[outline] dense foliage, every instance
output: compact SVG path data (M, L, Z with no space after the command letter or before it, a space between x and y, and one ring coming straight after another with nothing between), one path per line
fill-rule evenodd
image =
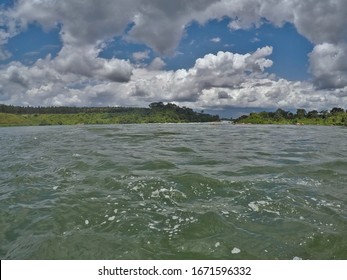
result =
M133 123L165 123L170 122L174 123L193 122L212 122L220 120L218 115L214 116L202 113L198 113L187 107L180 107L171 103L165 104L161 102L150 103L149 108L119 107L28 107L5 105L0 105L0 126L21 125L59 125L82 124L100 124Z
M335 107L329 111L326 110L318 112L317 110L310 111L308 112L304 109L297 109L295 114L294 113L280 109L278 109L274 112L268 112L252 113L247 116L245 115L233 121L236 123L259 124L295 124L318 125L347 125L347 113L344 109Z

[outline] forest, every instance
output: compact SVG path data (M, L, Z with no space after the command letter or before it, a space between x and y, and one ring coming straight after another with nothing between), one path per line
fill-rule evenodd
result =
M172 103L155 102L150 104L148 108L126 107L70 107L66 106L36 107L27 106L27 107L0 104L0 126L19 126L42 125L65 125L88 124L119 124L142 123L176 123L199 122L213 122L220 121L219 116L196 112L190 108L184 107L180 107Z
M316 110L308 111L308 112L304 109L297 109L295 113L281 109L278 109L274 112L268 112L252 113L248 115L244 115L234 120L234 123L241 124L285 124L308 125L334 125L347 126L347 112L342 108L333 107L330 111L324 110L319 112Z

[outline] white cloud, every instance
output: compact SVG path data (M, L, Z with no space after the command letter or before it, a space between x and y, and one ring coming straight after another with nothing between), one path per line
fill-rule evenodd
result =
M163 99L168 101L173 100L184 102L197 102L205 90L212 89L227 89L238 88L249 79L262 79L264 75L264 70L272 65L272 61L265 58L272 53L272 48L268 47L264 47L251 54L241 55L228 52L219 52L215 55L209 54L197 60L194 66L187 70L182 69L175 71L163 71L152 74L148 74L145 70L134 70L134 75L131 80L136 86L136 90L140 90L152 93L152 98L158 100Z
M37 105L42 104L90 105L94 104L117 105L143 104L148 101L161 100L187 102L192 106L290 106L339 105L347 106L346 94L347 90L347 6L345 0L193 0L164 1L160 0L103 0L101 5L97 0L62 0L58 1L44 0L18 0L13 8L0 11L0 45L0 60L8 59L11 54L6 48L7 41L28 27L30 23L38 23L45 29L59 27L63 47L55 58L49 57L39 60L31 66L25 66L18 62L12 62L0 68L0 102ZM266 74L266 69L272 66L272 61L267 58L272 52L272 47L266 47L249 54L235 54L228 52L219 52L215 55L209 54L197 60L193 68L174 71L162 71L166 64L160 57L156 57L146 69L116 58L107 59L98 57L104 42L116 36L123 36L124 39L145 44L160 54L174 54L187 26L193 21L203 24L212 19L220 19L224 17L230 17L229 27L233 30L260 26L264 21L280 26L287 22L292 23L302 35L309 39L315 46L309 58L310 68L316 88L309 83L281 80ZM133 59L137 62L150 58L148 52L134 53ZM211 40L218 42L218 37Z
M159 70L163 69L166 65L166 64L160 57L156 57L156 59L155 57L149 66L148 69L151 70Z
M161 70L149 71L144 68L133 68L133 74L127 83L108 81L80 74L77 70L73 74L63 71L56 66L57 62L49 57L40 60L31 66L25 66L17 62L13 63L8 67L0 69L0 101L11 104L32 105L113 106L117 105L130 106L146 106L151 102L161 100L170 102L174 101L178 104L198 109L234 106L238 107L293 108L301 107L309 109L324 109L347 104L347 87L336 90L316 90L313 85L307 82L292 82L269 75L265 71L271 64L271 60L267 59L271 52L271 47L264 47L252 53L242 55L228 52L220 52L215 55L211 54L197 60L194 66L187 70L167 71Z
M113 58L108 60L97 56L101 50L92 46L79 47L78 50L71 46L64 46L57 56L52 62L52 66L59 71L63 73L71 73L91 78L96 78L119 82L125 82L129 81L132 73L132 67L128 61Z
M220 41L222 40L218 37L214 37L216 38L213 38L209 41L216 43L222 42Z
M142 61L149 58L149 52L150 54L149 50L148 50L141 52L136 52L132 54L134 55L132 55L134 60L137 62Z
M133 23L128 36L133 40L143 42L154 49L162 53L168 53L173 51L179 42L185 28L193 19L205 24L209 19L220 18L227 16L231 18L230 28L234 29L247 28L260 25L264 19L278 26L286 22L291 22L296 26L299 32L316 44L327 43L336 43L347 40L347 32L345 27L347 23L347 6L344 0L214 0L193 0L189 1L181 0L174 1L152 0L103 0L102 5L94 0L62 0L58 1L44 0L19 0L13 8L7 11L1 11L2 18L0 25L7 23L9 33L14 34L20 29L25 28L28 23L37 22L47 29L60 24L62 29L61 34L65 43L72 44L93 44L100 40L113 37L122 34L128 24Z

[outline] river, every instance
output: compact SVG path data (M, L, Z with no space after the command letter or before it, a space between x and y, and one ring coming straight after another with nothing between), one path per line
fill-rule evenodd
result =
M343 127L209 124L143 124L139 125L97 125L0 128L0 259L291 259L347 259L347 129Z

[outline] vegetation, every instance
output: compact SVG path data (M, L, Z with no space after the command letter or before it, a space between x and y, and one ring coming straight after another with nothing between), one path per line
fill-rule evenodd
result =
M268 112L252 113L247 116L245 115L233 121L236 123L259 124L277 124L318 125L340 125L347 126L347 113L344 109L336 107L329 111L319 111L315 110L307 112L305 109L297 109L295 114L294 113L280 109L278 109L274 112Z
M174 123L197 122L212 122L220 120L218 115L213 116L202 112L198 113L187 107L180 107L171 103L165 104L162 102L150 103L149 108L117 107L29 107L25 107L0 104L0 126L18 126L41 125L64 125L87 124L115 124L138 123L165 123L169 122Z

